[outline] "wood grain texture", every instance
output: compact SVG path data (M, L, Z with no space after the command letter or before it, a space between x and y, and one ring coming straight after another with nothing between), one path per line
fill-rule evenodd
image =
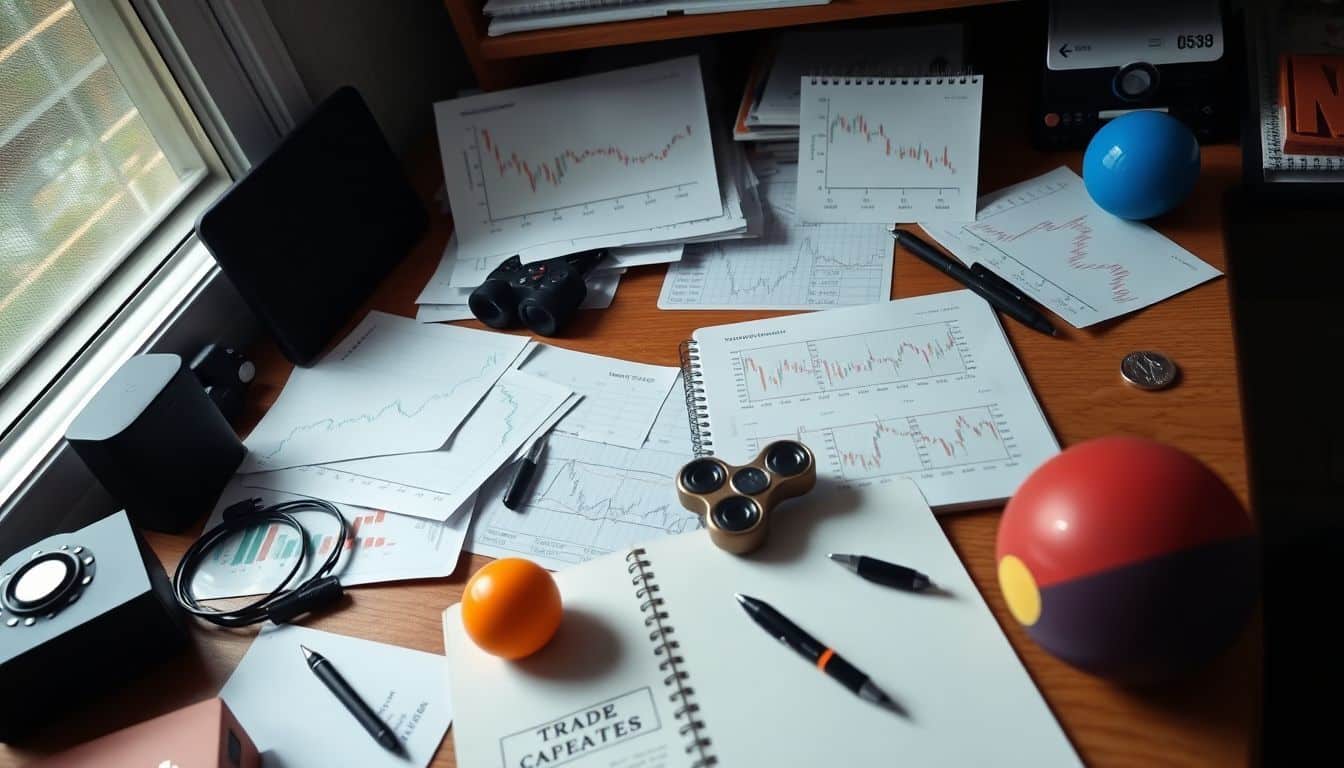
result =
M993 4L1008 0L834 0L824 5L712 14L684 15L547 29L490 37L485 33L488 24L480 10L484 3L479 0L443 0L453 18L464 47L479 52L479 59L471 55L471 61L478 77L490 78L489 69L482 60L494 62L521 57L626 44L827 22Z
M1061 325L1062 338L1050 339L1007 320L1005 328L1053 429L1065 447L1093 437L1119 433L1148 436L1178 446L1207 463L1246 501L1247 484L1237 370L1226 279L1219 278L1159 304L1085 332ZM1193 677L1149 690L1128 690L1080 673L1043 652L1010 617L995 580L994 546L999 509L944 517L942 525L998 621L1086 763L1095 766L1246 766L1255 726L1261 638L1254 624L1232 650ZM48 753L216 694L246 649L254 633L196 625L188 652L165 662L120 691L93 697L86 707L46 729L22 749L0 746L0 766L16 766L32 755ZM698 327L784 313L712 311L661 312L655 307L665 268L656 266L629 270L610 309L583 313L556 345L656 364L676 365L678 343ZM344 607L306 623L312 627L442 654L440 612L459 600L466 579L488 559L464 554L452 578L353 588ZM1220 223L1222 193L1238 179L1240 154L1236 146L1205 147L1204 171L1191 199L1155 225L1160 231L1220 269L1226 266ZM981 190L991 190L1066 163L1079 171L1081 154L1040 154L1022 147L1020 122L997 120L989 110L984 135ZM452 226L448 217L435 213L430 233L365 307L410 315L416 295L432 272ZM1157 349L1170 355L1183 369L1179 385L1164 392L1144 393L1122 384L1118 367L1123 355L1135 349ZM268 343L253 351L260 371L246 416L249 428L277 396L292 369ZM907 297L959 288L951 279L902 252L895 261L893 297ZM152 534L148 538L170 573L192 537ZM439 180L437 155L420 159L420 184L427 199ZM439 768L456 766L450 731L433 764Z

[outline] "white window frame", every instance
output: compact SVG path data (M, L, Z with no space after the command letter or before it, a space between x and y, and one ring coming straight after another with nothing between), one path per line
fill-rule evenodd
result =
M184 200L140 246L158 257L132 258L115 270L75 316L56 332L0 393L0 554L55 529L81 524L115 507L63 440L64 430L103 383L132 355L147 351L173 351L188 357L209 341L244 346L257 332L256 322L192 231L193 213L269 152L275 142L311 109L311 102L260 0L74 0L93 33L140 106L137 86L172 96L154 107L176 111L210 170ZM117 61L125 41L109 45L102 36L119 24L143 55L142 63Z

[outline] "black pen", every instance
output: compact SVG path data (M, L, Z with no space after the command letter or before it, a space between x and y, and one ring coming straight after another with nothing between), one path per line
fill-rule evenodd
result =
M509 510L517 510L526 496L541 453L544 445L544 438L539 436L525 455L517 461L515 469L503 496L503 503Z
M876 704L899 714L905 714L900 706L886 694L864 673L855 667L830 648L822 644L765 602L739 593L735 597L753 620L770 634L816 665L820 669L865 700Z
M931 581L927 576L912 568L865 556L848 554L832 554L827 557L867 580L886 586L909 591L921 591L933 586Z
M393 753L405 755L405 747L394 733L363 700L325 657L301 644L301 650L310 668L316 675L375 740L379 744Z
M1017 292L1004 290L1001 286L1003 279L996 275L991 279L978 275L955 260L944 255L935 248L909 232L897 229L889 232L897 242L923 261L940 270L979 295L995 308L1033 329L1051 336L1056 335L1056 330L1041 313L1023 300Z

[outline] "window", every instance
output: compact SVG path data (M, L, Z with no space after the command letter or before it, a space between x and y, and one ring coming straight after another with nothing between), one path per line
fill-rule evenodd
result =
M123 262L207 174L201 155L162 94L134 93L126 83L136 76L128 36L111 23L96 36L75 2L68 0L0 0L0 217L0 386L4 385Z

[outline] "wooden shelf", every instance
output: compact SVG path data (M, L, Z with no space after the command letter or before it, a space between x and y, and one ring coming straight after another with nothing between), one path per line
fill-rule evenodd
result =
M483 17L476 27L480 34L479 53L485 60L502 60L534 55L643 42L817 23L999 3L1009 0L834 0L826 5L724 13L674 16L515 33L496 37L484 36L487 25ZM451 6L471 0L445 0ZM480 18L480 9L472 10Z

